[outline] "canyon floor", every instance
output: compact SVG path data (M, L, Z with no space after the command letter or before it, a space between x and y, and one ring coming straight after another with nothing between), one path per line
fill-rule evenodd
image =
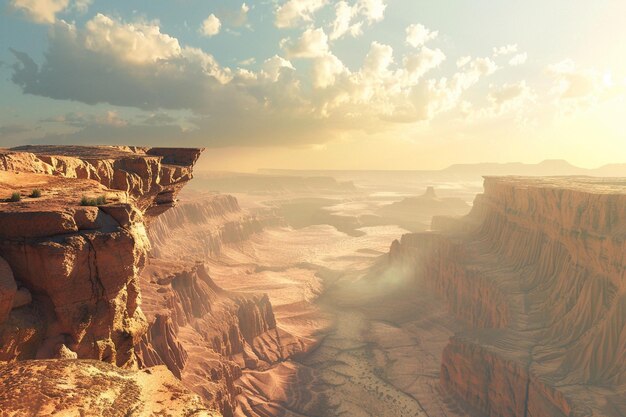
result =
M463 326L449 314L443 300L426 286L410 280L406 271L387 267L387 254L390 244L408 231L396 225L358 227L346 234L327 224L306 224L302 220L298 228L287 226L269 228L241 243L224 247L218 257L210 262L209 270L214 281L223 289L241 292L264 292L268 294L279 326L291 334L313 341L308 351L265 370L245 370L237 383L244 391L239 397L239 416L378 416L470 416L468 409L438 387L442 351L451 336ZM356 219L376 212L376 208L403 197L393 193L374 194L327 197L325 211ZM250 210L276 202L266 197L236 194L241 205ZM301 197L283 197L280 202L302 201ZM425 221L423 228L430 228Z

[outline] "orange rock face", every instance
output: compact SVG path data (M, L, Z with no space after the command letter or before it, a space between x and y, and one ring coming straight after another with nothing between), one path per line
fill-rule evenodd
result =
M201 396L210 407L219 409L225 416L232 416L236 411L236 396L242 392L234 383L242 374L242 369L265 369L272 364L285 359L303 348L295 338L276 327L276 321L267 294L242 294L224 291L214 283L204 262L214 260L224 245L241 243L268 225L278 223L277 219L271 215L252 216L241 210L235 198L227 195L208 195L184 203L164 214L149 225L148 234L153 244L149 262L142 273L140 282L143 298L142 308L148 320L148 331L136 348L142 366L164 365L188 387Z
M626 274L626 181L577 178L509 178L485 178L485 194L477 197L472 213L463 221L447 223L451 228L441 234L410 235L393 245L390 254L391 262L412 266L416 278L422 279L444 296L452 313L472 326L470 330L453 337L442 355L441 385L489 417L529 416L618 416L626 414L626 294L624 284Z
M149 246L145 230L145 222L174 204L176 194L191 177L192 167L202 150L176 150L117 147L69 147L38 146L0 151L0 193L8 197L15 193L21 194L20 201L0 201L0 269L0 360L11 361L19 359L54 358L68 352L80 358L101 360L125 367L136 367L134 347L147 331L147 323L139 305L138 273L144 265ZM80 205L83 199L105 198L96 206ZM30 196L32 190L40 190L41 196Z

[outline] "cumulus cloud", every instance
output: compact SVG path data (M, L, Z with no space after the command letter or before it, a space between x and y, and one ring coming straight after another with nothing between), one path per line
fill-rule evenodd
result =
M352 6L347 1L339 1L335 7L335 19L333 22L330 34L330 39L333 40L338 39L347 34L356 37L362 34L362 30L363 22L359 22L353 23L352 21L358 14L358 7Z
M281 47L285 50L288 57L303 58L313 58L323 56L329 52L328 37L322 28L317 28L315 29L307 29L298 40L292 42L289 38L281 40Z
M275 14L275 25L279 28L285 28L294 27L302 22L308 22L312 21L314 13L316 12L327 4L327 0L289 0L277 7Z
M364 26L372 24L383 19L386 6L383 0L356 0L351 4L347 1L339 1L335 6L335 18L330 29L330 39L335 40L347 35L354 37L362 35Z
M230 25L235 27L239 27L244 26L248 24L248 14L251 8L246 3L242 3L242 4L238 9L233 12L232 11L225 14L225 18Z
M409 78L416 81L423 77L427 72L438 67L443 63L446 57L444 53L439 49L435 49L435 50L424 47L417 53L409 54L404 59L404 66Z
M38 23L53 23L56 19L56 14L68 8L70 4L70 0L10 0L9 4L14 10L18 10L24 14L28 18ZM78 1L81 5L85 3L84 1Z
M64 22L59 24L57 35L72 37L76 36L75 41L82 43L87 50L100 54L108 54L114 58L134 64L151 63L172 58L181 55L182 49L177 39L161 32L157 22L150 22L122 23L104 15L98 14L85 25L85 32L77 33L75 27Z
M93 0L75 0L71 8L82 14L86 13L93 2Z
M384 17L384 13L387 7L384 0L359 0L359 7L362 11L365 16L370 22L375 21L381 21Z
M275 55L264 62L262 69L262 75L274 82L278 81L283 71L295 71L295 69L290 61L283 58L277 55Z
M579 68L572 59L567 59L547 67L547 73L553 78L553 85L549 93L552 97L553 101L560 113L570 114L613 99L623 99L626 94L626 83L613 83L610 73L603 73L594 69Z
M518 50L518 45L516 44L511 44L503 46L494 48L493 51L493 55L494 57L510 55L517 52Z
M438 36L438 31L431 31L424 26L420 24L413 24L406 28L406 42L410 45L416 48L422 46L427 42L434 39Z
M341 60L331 53L327 53L314 61L313 70L313 85L317 88L326 88L335 84L337 77L342 74L349 72Z
M24 52L12 51L16 58L12 79L25 93L57 99L78 101L89 104L106 103L115 106L133 107L157 115L174 110L188 113L184 127L158 116L137 120L125 119L115 112L82 121L80 129L70 135L49 137L49 141L79 140L98 141L127 139L139 144L148 132L153 141L175 135L190 144L213 146L289 143L319 143L321 137L331 139L335 133L349 130L376 131L392 123L406 123L429 119L458 105L464 92L498 68L490 58L473 58L450 77L428 77L446 58L442 50L423 47L401 56L395 56L393 48L380 42L372 42L360 68L350 69L331 51L328 34L321 28L308 28L296 39L282 42L284 56L276 55L265 60L258 69L229 68L222 65L211 55L200 49L184 45L176 38L161 31L158 22L142 21L126 21L98 14L81 27L61 21L51 25L48 48L40 65ZM297 71L289 58L310 60L304 71ZM79 129L77 115L67 116L60 122Z
M516 83L509 83L494 87L492 86L488 95L488 99L498 113L501 113L512 108L519 108L528 100L533 100L534 95L524 80Z
M524 64L527 60L528 56L526 52L518 54L517 54L512 57L509 61L509 65L514 66L518 66Z
M43 122L60 123L73 127L82 128L95 125L100 126L122 127L128 125L128 120L121 117L117 111L110 110L102 114L92 114L80 112L73 112L55 117L42 120Z
M217 35L220 31L221 27L221 20L213 14L211 14L202 22L201 31L202 34L209 37Z

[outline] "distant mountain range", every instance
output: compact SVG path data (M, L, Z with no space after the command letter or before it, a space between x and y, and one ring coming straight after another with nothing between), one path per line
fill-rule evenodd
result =
M523 176L551 176L582 175L604 177L626 177L626 163L620 164L612 164L593 169L588 169L575 166L564 160L546 160L537 164L513 163L490 163L456 164L441 170L413 170L391 171L363 170L296 170L264 169L258 170L261 174L284 175L315 175L339 177L349 176L380 175L413 175L465 177L484 176L516 175Z

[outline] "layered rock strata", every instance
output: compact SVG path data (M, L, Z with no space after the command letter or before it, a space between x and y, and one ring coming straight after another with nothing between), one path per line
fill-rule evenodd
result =
M148 319L148 331L136 349L144 366L165 365L190 388L202 396L208 405L218 408L226 417L236 413L236 397L242 390L234 385L244 369L264 369L303 349L302 343L277 327L273 311L267 295L231 293L220 289L210 277L205 261L216 261L223 246L239 244L266 227L280 222L271 212L252 214L242 210L233 196L211 194L189 199L151 223L148 233L153 244L149 264L140 276L144 300L142 307Z
M454 336L442 354L441 384L483 414L492 417L525 416L618 416L626 414L626 309L626 238L626 181L617 179L487 177L485 181L485 192L476 199L472 212L463 221L448 223L453 228L439 234L409 234L391 247L390 259L393 264L411 265L413 275L437 290L447 302L450 311L474 329Z
M75 147L35 146L0 151L0 193L7 198L0 202L0 361L60 358L96 359L126 368L136 368L138 364L135 349L148 330L148 324L140 306L139 273L144 265L150 248L145 226L151 219L174 205L177 193L192 177L192 168L200 154L200 149L135 148L127 147Z

